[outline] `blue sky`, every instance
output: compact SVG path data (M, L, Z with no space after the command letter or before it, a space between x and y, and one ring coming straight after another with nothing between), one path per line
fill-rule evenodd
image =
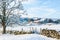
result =
M29 1L24 1L23 4L25 10L26 10L30 17L36 17L49 18L60 18L60 0L27 0Z

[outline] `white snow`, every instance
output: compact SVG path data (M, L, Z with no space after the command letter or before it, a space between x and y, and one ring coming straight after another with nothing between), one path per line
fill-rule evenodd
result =
M55 25L57 24L49 25L45 24L45 26L43 23L43 25L31 26L17 26L11 27L7 27L6 30L12 30L21 31L23 29L25 31L29 31L33 30L40 31L40 29L50 29L58 31L60 31L60 24Z
M0 34L0 40L57 40L52 38L51 38L44 36L43 36L39 34L30 34L20 35L16 35L4 34L6 35ZM50 29L54 30L52 29L59 31L60 31L60 24L56 24L58 25L54 24L51 25L45 24L41 25L31 26L18 26L14 25L14 27L9 27L11 26L6 27L6 30L10 30L21 31L23 28L23 31L27 31L27 32L35 30L35 31L40 32L40 29L47 29L45 28ZM2 30L2 28L0 28L1 32Z
M56 39L46 37L41 35L35 34L31 34L19 35L15 35L3 34L5 35L0 35L0 40L54 40Z

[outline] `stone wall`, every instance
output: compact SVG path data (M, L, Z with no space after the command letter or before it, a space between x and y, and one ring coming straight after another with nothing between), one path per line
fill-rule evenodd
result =
M58 32L55 30L53 30L43 29L41 33L41 34L46 36L49 37L60 39L60 35L59 32Z

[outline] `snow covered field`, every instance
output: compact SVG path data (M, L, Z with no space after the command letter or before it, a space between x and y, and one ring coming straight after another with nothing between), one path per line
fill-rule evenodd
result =
M31 26L23 26L13 25L14 27L9 26L5 28L7 29L6 30L18 31L22 31L22 30L26 32L32 31L36 31L36 32L40 33L41 29L50 29L58 31L60 31L60 24L53 24L51 25L45 24L41 25ZM2 31L2 28L0 28L0 31Z
M21 31L23 28L23 31L30 31L34 30L40 32L40 29L50 29L58 31L60 31L60 24L55 25L57 24L49 25L45 24L47 25L42 24L44 25L31 26L17 26L11 27L7 27L6 30L12 30Z
M6 35L1 34L0 36L0 40L57 40L52 38L51 38L44 36L43 36L39 34L30 34L20 35L16 35L4 34ZM42 24L44 25L31 26L20 26L14 25L14 27L10 27L9 25L6 29L6 30L10 30L14 31L12 30L21 31L23 28L23 31L29 32L30 31L34 31L34 30L38 32L40 32L40 29L47 29L45 28L50 29L60 31L60 24L55 25L57 24L49 25L45 24L47 25ZM1 28L0 28L1 31L3 29Z
M31 34L19 35L12 35L6 34L4 35L0 35L0 40L57 40L55 39L46 37L41 35L35 34Z

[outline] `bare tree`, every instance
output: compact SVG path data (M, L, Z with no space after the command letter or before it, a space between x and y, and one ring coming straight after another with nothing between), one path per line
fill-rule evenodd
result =
M1 20L2 22L1 23L3 27L3 34L7 33L6 32L6 27L8 23L7 22L8 18L9 20L10 15L11 15L16 12L18 13L19 12L15 10L20 10L18 11L23 10L23 7L20 0L0 0L0 10Z

